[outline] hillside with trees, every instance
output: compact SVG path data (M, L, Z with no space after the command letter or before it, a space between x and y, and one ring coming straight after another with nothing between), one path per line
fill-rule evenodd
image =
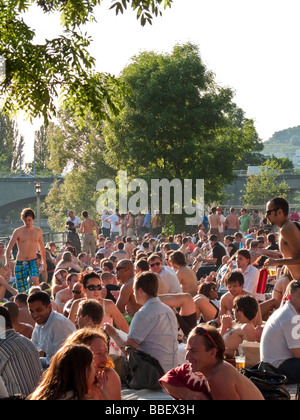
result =
M300 125L295 127L290 128L274 133L270 139L263 143L264 147L262 153L265 154L295 154L297 149L300 149Z

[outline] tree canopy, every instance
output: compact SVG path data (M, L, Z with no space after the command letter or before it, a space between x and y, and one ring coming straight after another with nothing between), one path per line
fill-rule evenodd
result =
M229 88L220 86L215 82L213 73L207 70L201 59L198 47L189 43L184 45L176 45L171 54L159 54L152 52L144 52L133 58L131 63L123 71L120 78L127 91L119 114L111 118L104 131L108 151L107 160L111 166L117 170L127 170L130 178L159 179L205 179L205 201L210 202L222 199L223 186L233 181L233 169L246 153L254 148L259 140L252 120L246 119L243 112L233 101L234 92Z
M109 110L117 113L118 96L116 92L116 79L108 74L99 74L95 72L95 60L88 51L91 40L87 33L82 33L82 26L88 22L95 20L94 8L101 4L101 0L3 0L0 6L0 57L5 58L5 75L4 80L0 80L0 109L12 116L20 110L24 110L30 118L43 117L46 122L57 113L59 96L72 109L75 116L83 123L85 118L87 109L97 115L100 120L107 118ZM47 40L42 44L34 44L35 31L24 22L24 13L30 10L32 4L36 5L45 13L59 12L61 17L61 24L64 31L63 35ZM113 1L111 8L115 9L117 13L122 12L129 7L135 9L141 24L151 23L153 17L161 13L161 9L171 6L172 0L122 0L121 2Z

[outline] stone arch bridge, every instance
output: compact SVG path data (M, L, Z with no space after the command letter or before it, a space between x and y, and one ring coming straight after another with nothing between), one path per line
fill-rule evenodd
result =
M4 176L0 174L0 217L4 217L6 215L12 210L22 207L26 207L30 203L34 202L36 199L35 186L35 182L40 182L42 190L40 196L42 200L46 197L50 189L52 184L56 178L54 177L35 177L27 175L23 176Z

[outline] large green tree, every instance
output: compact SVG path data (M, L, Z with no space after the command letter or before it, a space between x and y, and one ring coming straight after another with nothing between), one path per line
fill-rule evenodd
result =
M107 117L109 111L116 111L117 100L115 79L108 74L99 74L95 72L95 60L90 54L88 49L92 39L87 34L83 34L82 29L83 25L95 19L94 11L95 7L101 4L102 0L2 0L0 6L0 57L5 58L6 68L4 80L0 79L0 109L11 115L16 113L20 110L24 110L30 118L35 117L43 117L46 123L57 111L57 100L60 95L83 125L87 109L97 115L98 119L103 119ZM29 11L32 4L37 5L46 15L55 12L60 12L63 34L53 39L47 39L43 45L34 43L35 31L24 22L24 13ZM151 22L152 18L160 13L162 8L170 6L173 0L121 0L123 1L112 1L111 9L115 9L116 13L123 12L129 6L135 10L142 25Z
M124 99L121 112L106 125L105 137L108 149L107 161L117 170L127 170L129 178L160 179L205 179L205 201L209 202L221 200L223 196L223 187L233 181L233 169L246 153L254 148L259 140L252 120L246 119L243 112L233 101L233 91L229 88L219 86L214 79L214 74L207 70L201 59L198 47L189 43L184 45L176 45L171 54L158 54L154 52L145 52L133 58L131 63L123 70L120 80L126 86L127 94Z

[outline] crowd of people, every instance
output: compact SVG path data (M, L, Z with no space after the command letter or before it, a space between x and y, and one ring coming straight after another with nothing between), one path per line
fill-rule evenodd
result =
M119 215L118 208L111 214L104 210L98 221L89 218L88 211L83 211L80 218L70 210L66 221L67 241L59 250L54 242L43 244L43 231L34 225L35 214L32 209L24 209L21 214L22 226L14 231L7 246L0 244L0 321L0 362L0 398L16 398L62 400L80 399L103 400L121 400L122 377L114 362L119 356L124 357L129 346L149 354L159 362L165 374L160 380L161 387L175 399L264 399L257 387L233 366L234 357L241 352L242 343L256 343L259 349L259 359L276 372L285 375L290 383L300 383L300 339L299 332L300 298L300 226L289 218L289 209L287 201L278 197L269 201L264 215L242 209L239 216L233 207L226 216L221 207L212 207L209 215L192 235L184 233L166 236L163 231L162 218L156 213ZM180 360L178 348L183 345L186 350L184 363ZM268 278L262 289L267 267Z

